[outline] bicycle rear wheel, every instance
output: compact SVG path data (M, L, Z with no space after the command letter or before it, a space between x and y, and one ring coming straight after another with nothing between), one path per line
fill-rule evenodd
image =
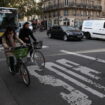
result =
M43 53L40 51L37 51L33 52L33 54L32 59L34 63L35 61L35 63L40 69L44 69L45 67L45 59Z
M29 86L30 84L30 76L27 68L25 64L22 62L20 66L20 73L24 82L26 86Z

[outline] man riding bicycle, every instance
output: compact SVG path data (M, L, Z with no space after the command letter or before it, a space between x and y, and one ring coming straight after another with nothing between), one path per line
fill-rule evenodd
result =
M29 29L29 23L28 22L24 23L23 28L22 29L20 29L20 31L19 31L19 38L28 45L29 44L30 45L31 44L31 40L30 37L33 39L34 42L36 42L36 38L34 37L33 32L31 31L31 29ZM30 57L33 51L32 50L30 50ZM30 48L31 49L31 48Z

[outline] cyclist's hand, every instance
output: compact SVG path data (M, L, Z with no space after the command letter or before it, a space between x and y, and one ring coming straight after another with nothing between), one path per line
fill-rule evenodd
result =
M30 39L26 37L25 40L29 40Z
M26 43L21 43L21 46L26 46Z
M23 43L23 46L26 46L26 43Z
M11 51L13 49L10 47L6 48L5 47L6 51Z

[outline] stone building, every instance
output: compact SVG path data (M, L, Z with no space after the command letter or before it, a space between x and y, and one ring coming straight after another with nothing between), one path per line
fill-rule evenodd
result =
M102 6L102 17L105 18L105 0L102 0L101 4Z
M101 3L105 1L105 0L44 0L43 9L44 14L42 15L43 19L47 21L48 26L56 25L60 24L61 25L67 25L79 27L82 24L83 20L90 19L94 19L101 18L102 16L102 10L105 10L104 8L105 4Z

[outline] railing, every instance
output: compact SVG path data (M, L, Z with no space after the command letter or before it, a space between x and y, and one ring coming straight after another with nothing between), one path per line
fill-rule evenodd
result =
M102 6L96 5L92 5L88 4L80 3L69 2L68 5L66 5L63 3L56 4L54 5L50 5L42 9L45 11L50 11L59 9L68 8L77 8L84 9L97 10L101 11L102 10ZM59 6L58 7L58 5L59 5Z

